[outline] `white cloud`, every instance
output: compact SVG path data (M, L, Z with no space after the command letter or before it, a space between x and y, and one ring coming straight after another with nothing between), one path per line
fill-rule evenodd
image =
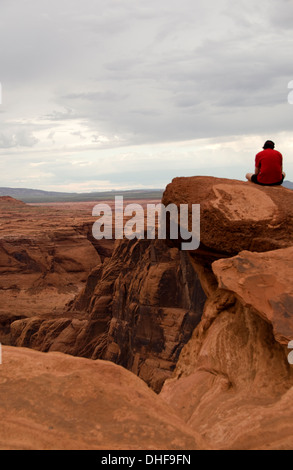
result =
M135 185L127 174L137 175L137 184L163 184L173 172L206 171L216 175L224 169L227 176L243 175L244 166L250 166L251 157L266 138L273 138L284 151L289 167L287 177L293 180L291 161L291 127L293 107L288 104L288 82L293 79L291 65L293 38L291 26L293 11L292 2L271 0L265 3L252 1L210 0L203 2L166 0L143 2L105 0L61 1L29 0L22 2L2 0L0 8L1 25L0 42L7 45L0 50L1 71L0 81L3 86L3 103L0 107L0 150L2 166L0 185L14 185L15 180L30 181L29 172L41 165L45 170L38 183L39 187L85 185L95 177L100 182L100 175L105 175L106 184ZM165 177L158 178L157 172L165 170Z

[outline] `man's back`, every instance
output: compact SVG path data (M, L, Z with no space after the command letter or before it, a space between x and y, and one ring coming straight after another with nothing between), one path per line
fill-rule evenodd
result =
M281 153L274 149L267 148L257 154L255 160L255 167L259 169L257 177L258 182L265 184L273 184L279 182L282 178L282 170L283 158Z

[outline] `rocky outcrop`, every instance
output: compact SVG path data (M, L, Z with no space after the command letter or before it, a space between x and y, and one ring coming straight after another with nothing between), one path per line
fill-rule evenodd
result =
M212 268L217 278L219 288L224 290L233 292L244 306L254 310L267 322L271 325L273 334L276 341L287 346L289 341L293 339L293 287L292 283L293 273L293 247L262 253L253 253L246 251L241 252L238 256L227 259L214 262Z
M205 284L211 287L206 290L208 297L201 321L195 329L191 339L182 351L172 378L166 381L160 395L185 419L186 423L201 434L214 449L293 449L293 369L288 360L287 343L293 339L292 318L293 293L291 284L293 252L292 244L292 192L283 188L257 188L249 183L220 181L216 179L192 178L186 180L184 202L200 203L203 216L201 220L201 245L199 251L190 253L194 267ZM167 194L173 194L173 203L180 204L179 189L184 183L183 179L175 179L167 189ZM198 257L200 253L210 260L209 279L200 266ZM207 213L211 215L212 227L216 224L216 232L208 227ZM222 251L222 259L214 260L214 253ZM214 240L217 232L219 237L219 250ZM231 257L235 249L241 253ZM202 189L209 188L209 195ZM247 231L250 223L251 232Z
M9 196L1 196L0 199L0 206L7 205L8 203L11 207L11 205L24 206L25 204L24 202Z
M171 375L183 346L189 339L195 326L199 323L206 297L186 254L175 248L168 249L163 241L131 240L124 239L118 242L111 258L92 271L84 288L67 310L66 317L50 320L44 320L36 317L15 321L11 326L11 345L31 347L44 351L60 351L75 355L110 360L127 368L146 381L154 390L159 391L165 379Z
M195 330L191 339L182 351L172 379L166 381L160 396L183 417L188 425L199 432L214 449L293 449L293 428L292 424L293 410L292 400L293 394L293 371L287 360L288 350L275 340L271 324L264 320L254 309L244 305L232 292L219 290L207 302L202 321Z
M3 347L0 381L0 414L1 418L0 435L0 449L5 450L97 450L101 449L124 450L152 450L156 449L182 450L202 449L207 446L197 433L187 428L185 424L165 402L146 386L144 382L123 368L107 361L95 361L65 355L61 353L43 353L23 348L8 347Z
M235 255L244 250L263 252L285 247L293 244L293 191L282 187L262 187L249 182L244 182L233 180L209 177L196 177L184 178L174 178L166 188L162 200L164 205L175 204L180 208L180 204L188 204L190 208L189 213L191 219L191 204L200 204L200 251L212 254L217 258Z
M216 178L196 177L192 178L176 178L167 187L162 200L163 204L189 204L191 220L191 204L201 204L201 240L198 250L184 251L180 250L182 240L118 240L112 252L103 255L88 275L86 283L69 301L63 311L47 318L39 315L14 319L5 331L10 344L48 351L50 356L55 351L86 357L99 364L99 359L114 362L128 369L149 385L177 416L185 422L185 430L192 433L198 432L205 439L204 447L218 449L293 449L293 369L288 360L288 342L293 339L292 307L293 297L291 282L292 273L293 227L292 191L281 187L259 187L249 183ZM89 221L81 229L89 242ZM71 358L78 361L87 359Z

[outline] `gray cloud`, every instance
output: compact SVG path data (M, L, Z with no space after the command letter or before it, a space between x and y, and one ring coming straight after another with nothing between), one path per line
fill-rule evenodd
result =
M261 140L265 135L290 132L293 108L287 104L287 84L292 78L291 60L293 41L291 27L293 15L292 2L272 0L264 4L249 0L209 0L202 2L187 0L176 2L166 0L142 2L105 0L70 0L27 0L23 2L2 0L0 8L1 25L0 41L7 46L0 50L0 81L3 86L3 103L0 110L1 121L0 148L18 151L23 148L23 161L29 164L31 157L24 152L31 147L38 156L51 155L52 163L47 174L60 174L63 179L66 170L57 170L55 154L66 164L78 152L87 162L87 151L97 150L97 160L103 161L102 149L122 149L126 146L140 146L143 154L146 145L169 142L171 151L172 143L207 138L230 139L240 135L259 135ZM190 156L182 164L188 166ZM15 173L15 168L11 173L11 182Z
M111 91L105 91L101 92L89 92L71 93L62 97L65 100L84 100L96 103L100 101L105 101L107 102L112 101L116 102L119 100L126 99L128 95L121 95L117 93L115 93Z
M30 130L24 129L20 127L20 128L14 131L9 129L9 130L0 133L0 149L5 149L23 147L32 147L37 144L38 140L33 134Z

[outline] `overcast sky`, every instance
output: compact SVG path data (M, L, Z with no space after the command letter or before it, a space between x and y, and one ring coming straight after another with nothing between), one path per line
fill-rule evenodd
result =
M293 105L288 103L289 84L293 79L292 53L293 49L293 0L204 0L143 0L0 0L0 81L2 85L2 103L0 107L0 186L21 187L61 191L86 191L111 189L162 188L175 176L206 175L243 179L246 172L254 170L254 158L266 139L272 139L283 154L287 179L293 181Z

